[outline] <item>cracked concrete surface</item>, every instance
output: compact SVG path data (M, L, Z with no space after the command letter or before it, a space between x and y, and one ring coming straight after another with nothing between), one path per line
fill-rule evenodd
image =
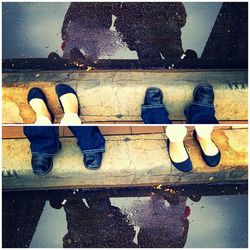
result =
M83 167L83 158L74 138L61 138L62 146L62 150L54 156L54 165L52 170L47 176L35 176L31 169L31 156L29 148L29 143L27 139L4 139L2 144L3 148L3 187L5 190L18 189L70 188L75 187L93 188L97 187L132 186L168 184L212 182L237 181L247 179L248 153L245 141L241 147L239 147L233 143L237 140L242 141L246 139L247 129L238 129L230 130L216 129L213 133L213 139L220 149L222 153L222 157L220 165L214 168L208 167L202 159L198 147L189 133L185 140L193 165L193 171L189 173L183 173L179 171L172 166L167 153L164 134L150 134L119 136L106 136L106 152L104 153L102 165L99 170L92 171Z
M35 120L35 115L26 100L29 89L33 87L38 87L43 89L48 99L49 105L52 111L56 116L56 122L59 122L63 114L56 96L54 86L59 83L63 83L71 85L76 91L78 95L82 114L81 118L83 122L122 121L140 121L140 107L143 102L146 89L153 86L161 88L164 94L164 100L172 120L185 120L184 113L184 109L192 100L193 89L200 83L208 83L212 84L215 92L215 103L216 115L219 120L248 120L248 98L247 71L242 70L236 71L229 71L225 70L217 71L207 71L175 70L171 71L167 70L155 71L127 71L95 71L74 73L70 72L39 72L39 76L35 77L37 72L15 73L7 73L3 74L3 98L4 102L3 109L3 123L12 123L23 122L20 120L16 121L16 112L8 107L14 102L19 108L20 117L24 123L33 123Z

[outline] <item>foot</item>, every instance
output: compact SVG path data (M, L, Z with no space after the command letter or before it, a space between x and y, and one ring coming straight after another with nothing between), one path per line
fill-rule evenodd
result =
M187 153L183 142L179 143L176 143L170 142L169 147L169 153L172 160L173 161L177 163L183 162L184 161L188 159L188 155Z
M43 175L48 173L52 169L53 163L53 155L37 154L33 154L32 156L32 160L31 160L33 172L38 175Z
M99 169L101 165L102 159L102 154L104 153L100 152L98 153L85 153L84 156L84 164L86 168L93 170Z
M31 107L36 114L37 118L39 116L45 116L51 121L52 119L47 107L43 100L38 98L33 98L35 99L32 99L29 103Z
M174 166L179 170L183 172L190 172L192 169L192 163L190 158L185 147L184 143L172 143L168 138L167 142L168 154L169 152L170 159L173 165Z
M202 149L205 154L205 155L209 156L213 156L217 154L218 154L219 151L217 147L214 142L213 142L211 138L200 138L198 134L197 135L197 139Z
M220 151L211 138L200 138L194 129L193 136L194 138L197 142L200 148L202 157L206 164L211 167L214 167L218 165L220 161L221 157L221 155Z
M54 117L52 113L48 108L47 104L47 100L45 94L38 88L33 88L29 91L27 99L29 104L36 114L37 118L39 116L45 116L52 122L54 121Z
M77 99L77 95L74 89L69 86L65 84L60 84L56 86L56 92L59 99L59 101L64 111L64 113L75 113L79 115L80 114L78 98Z
M63 107L64 113L76 113L77 115L78 111L78 100L75 94L70 93L62 95L60 98L59 98L61 102Z

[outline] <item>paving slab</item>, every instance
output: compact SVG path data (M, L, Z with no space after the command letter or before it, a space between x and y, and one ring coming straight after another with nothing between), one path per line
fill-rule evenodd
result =
M165 185L178 184L215 183L233 182L238 181L247 180L248 166L248 129L236 129L232 130L216 129L213 133L213 139L220 149L222 153L222 157L219 166L212 168L207 166L202 159L199 149L192 137L191 130L185 140L185 143L193 164L193 171L189 173L183 173L179 171L172 166L166 149L165 137L164 133L154 134L106 136L106 151L104 154L102 165L99 170L89 170L83 167L83 158L74 138L61 138L62 146L62 150L54 156L54 165L52 171L45 176L37 176L33 174L31 167L31 156L29 148L29 143L27 139L4 139L2 144L3 154L3 163L2 172L3 190L20 190L74 188L100 188L121 187Z
M78 95L81 108L81 119L83 123L104 122L130 122L134 121L141 122L140 111L140 107L143 102L146 89L153 86L161 88L164 94L164 101L169 112L169 117L174 121L181 121L185 120L184 113L184 109L192 100L193 89L200 83L211 83L215 92L215 106L217 119L221 121L248 121L248 83L246 70L160 70L156 71L140 70L121 70L113 71L97 70L90 72L73 71L51 72L49 71L17 73L3 73L3 123L34 123L36 116L26 101L28 92L33 87L39 87L44 91L48 100L50 108L56 117L56 123L60 122L63 114L62 110L56 96L55 89L56 84L63 83L70 85L75 89Z

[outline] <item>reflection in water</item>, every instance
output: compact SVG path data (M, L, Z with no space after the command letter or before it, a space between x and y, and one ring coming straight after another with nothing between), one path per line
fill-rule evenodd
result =
M55 52L62 56L62 51L60 48L62 42L61 35L61 31L66 13L69 7L69 3L57 2L56 3L50 2L16 3L5 2L3 5L3 58L47 58L51 52ZM188 48L195 50L198 54L200 56L203 50L221 6L223 4L219 2L207 3L203 2L201 3L197 2L193 3L184 2L187 15L187 20L186 24L182 29L182 40L184 51ZM118 49L112 58L117 59L137 59L136 53L122 47ZM114 30L114 22L118 15L117 10L112 15L112 25L110 30ZM110 22L110 12L107 10L105 16L109 16L106 22L106 28ZM121 20L122 16L120 14L119 19ZM104 56L99 57L104 58Z
M21 202L5 196L3 203L3 246L16 247L24 246L37 247L141 247L247 247L247 195L229 195L209 197L202 197L197 193L182 195L172 192L152 192L150 197L128 198L114 198L105 192L100 193L90 193L84 201L81 196L72 194L55 196L51 196L44 207L44 198L40 197L41 201L28 198Z
M93 247L97 248L104 247L137 247L133 242L134 234L134 227L128 223L126 216L122 214L119 208L111 205L109 198L105 197L101 197L93 198L87 199L88 208L81 199L68 200L64 206L64 209L66 213L68 233L63 237L63 247L71 248L72 247L81 247L86 248Z
M180 59L184 51L183 52L181 37L181 29L186 23L186 18L187 16L185 8L183 4L179 2L143 3L138 2L134 3L123 3L116 14L117 18L115 22L116 30L122 34L123 40L127 43L129 50L136 50L139 60L144 64L149 64L156 63L161 59L161 55L166 59Z
M186 205L187 197L182 196L174 195L168 198L169 206L167 207L163 196L155 194L153 194L149 200L144 201L138 200L134 202L131 208L132 214L132 219L136 225L140 227L140 230L138 234L138 245L145 248L162 247L167 248L172 247L176 247L180 248L185 246L186 241L188 233L189 223L187 218L190 213L190 208Z
M85 57L91 61L96 61L101 56L111 56L121 45L120 39L117 33L110 30L112 23L112 15L113 9L117 8L118 4L114 3L77 2L75 3L71 3L64 18L63 25L61 31L61 36L63 41L62 45L63 53L63 58L70 58L73 60L80 60L84 61Z

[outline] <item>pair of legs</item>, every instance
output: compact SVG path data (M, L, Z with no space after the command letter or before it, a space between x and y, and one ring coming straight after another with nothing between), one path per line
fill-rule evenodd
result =
M141 20L137 20L130 25L127 25L120 22L116 22L116 27L117 31L121 33L123 38L123 41L126 42L130 50L134 50L137 52L138 58L141 63L146 66L153 66L158 63L162 60L162 56L166 59L180 59L184 52L182 47L181 36L181 32L180 28L177 23L178 22L172 21L170 24L170 21L162 20L161 19L162 23L158 23L159 27L155 28L150 21L150 23L141 22Z
M27 137L30 142L30 147L32 155L32 167L35 174L44 174L48 173L51 169L53 164L53 155L58 152L61 148L61 144L59 140L59 128L55 126L24 126L24 133ZM91 169L96 169L100 167L102 159L102 154L105 150L105 140L100 131L98 127L94 126L70 126L69 128L74 135L78 141L77 143L83 155L83 161L86 168Z
M77 125L82 123L79 117L80 113L80 109L78 99L76 93L70 86L64 84L60 84L56 86L56 93L58 97L59 101L64 112L64 115L61 121L61 124L68 125ZM54 121L54 115L49 109L46 97L44 93L38 88L32 88L28 94L28 101L31 107L36 114L36 120L35 124L43 125L52 124Z
M217 124L218 122L215 116L214 101L214 94L212 86L207 84L200 84L194 90L192 103L184 111L188 123L193 124ZM186 149L183 141L186 135L186 128L182 125L173 125L166 128L166 133L169 141L167 141L170 158L174 166L184 172L192 171L192 163ZM148 124L170 124L172 123L168 116L169 115L165 106L163 103L163 94L161 90L157 88L149 88L146 92L145 98L141 110L141 116L144 122ZM195 127L194 138L200 147L202 156L207 165L213 167L219 163L220 159L220 152L210 137L213 130L213 126L205 125L200 125Z

